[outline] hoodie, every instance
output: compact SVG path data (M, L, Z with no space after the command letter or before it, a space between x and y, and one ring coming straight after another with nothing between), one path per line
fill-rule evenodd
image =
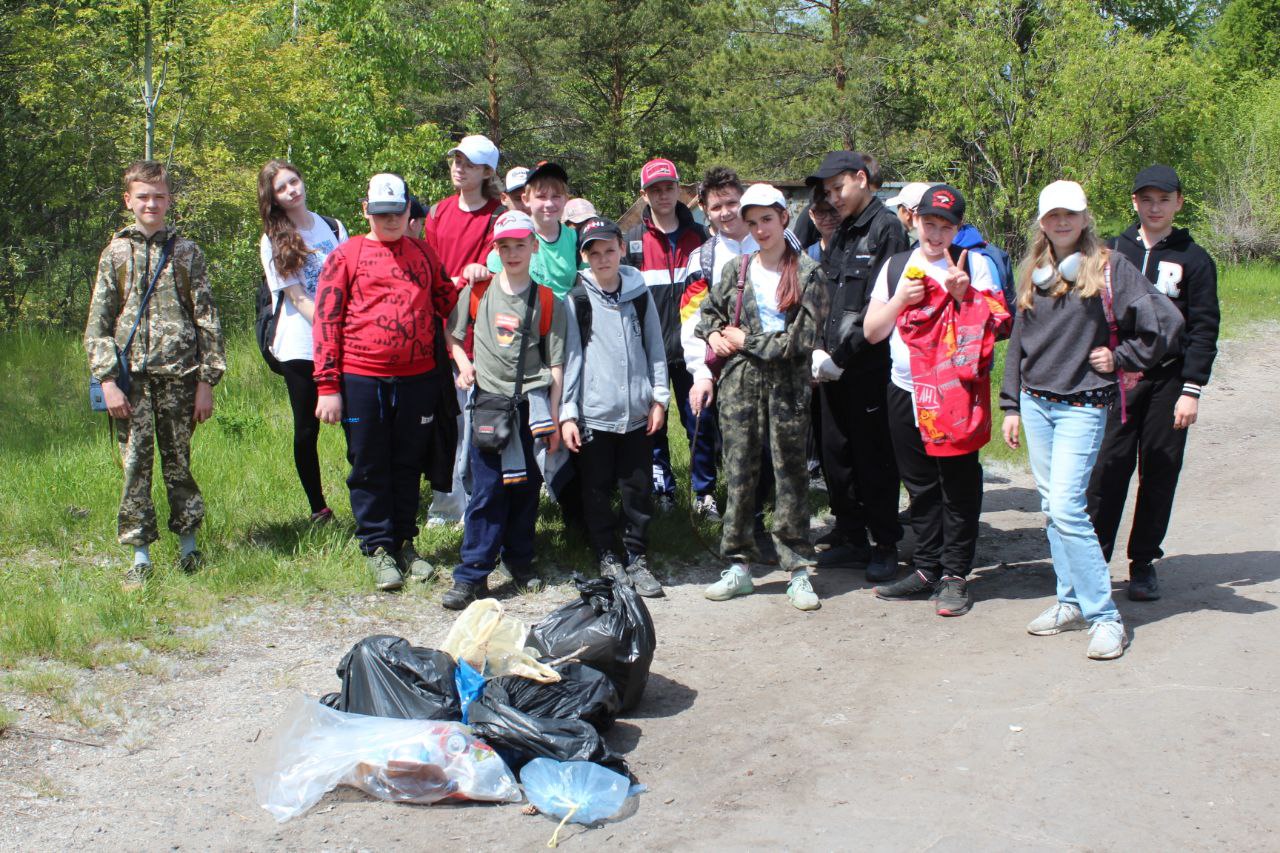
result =
M680 338L680 302L690 267L690 259L694 252L706 239L706 231L694 218L686 204L676 203L678 226L675 232L668 234L660 230L653 221L650 208L646 206L642 215L642 221L628 230L625 236L627 251L625 263L637 269L644 278L660 321L666 356L670 362L682 361L683 356Z
M563 401L560 414L561 420L577 420L582 427L613 433L626 433L646 426L651 403L656 402L666 407L669 400L667 360L660 323L653 298L647 300L645 316L637 316L637 299L645 293L645 279L635 268L621 265L621 287L613 294L606 294L599 288L590 269L580 272L591 307L589 341L582 343L574 297L563 300L567 311L567 339Z
M1179 356L1167 360L1148 374L1180 370L1185 393L1198 397L1202 386L1208 382L1216 353L1220 322L1216 266L1211 256L1194 241L1186 229L1176 228L1153 247L1147 248L1135 224L1110 243L1111 247L1129 259L1161 293L1170 299L1182 315L1185 321Z

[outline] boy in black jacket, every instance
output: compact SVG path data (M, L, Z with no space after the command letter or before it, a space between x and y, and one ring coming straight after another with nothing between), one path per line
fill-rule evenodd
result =
M890 580L897 572L897 543L903 534L898 518L899 480L888 426L886 399L890 364L887 340L870 345L863 334L862 321L878 271L889 257L908 248L907 234L898 219L873 193L872 168L857 151L828 152L818 170L805 180L837 210L842 220L823 255L822 265L831 289L830 309L822 337L839 376L821 384L821 447L823 471L836 524L834 530L818 541L818 566L866 568L868 581Z
M1208 382L1215 355L1220 322L1216 267L1208 253L1194 241L1187 230L1173 227L1173 218L1183 205L1182 185L1173 168L1155 164L1141 171L1134 182L1132 200L1140 221L1109 244L1139 268L1154 285L1178 307L1185 321L1181 350L1148 372L1127 395L1128 420L1122 424L1118 407L1111 412L1088 492L1089 509L1105 558L1111 558L1132 473L1137 466L1139 481L1133 523L1128 543L1130 565L1129 600L1148 601L1160 598L1154 562L1162 556L1161 544L1167 530L1189 427L1196 422L1202 387Z

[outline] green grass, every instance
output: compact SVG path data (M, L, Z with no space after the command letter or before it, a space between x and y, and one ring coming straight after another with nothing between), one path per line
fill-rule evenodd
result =
M16 332L0 338L0 368L11 381L0 385L0 454L0 531L0 666L9 667L26 658L52 658L87 667L110 665L129 655L126 644L134 640L156 651L199 653L202 642L185 629L219 617L223 603L236 598L287 599L374 591L354 541L346 487L345 447L339 428L323 429L320 450L326 495L340 520L317 530L307 522L308 508L291 461L292 425L283 381L265 368L251 335L243 330L229 336L227 379L217 388L215 418L197 430L193 443L193 470L209 509L199 537L209 568L190 578L175 570L176 538L166 530L167 506L157 465L153 488L162 534L151 553L158 571L143 592L125 593L119 582L130 552L115 542L116 515L121 486L118 456L104 415L88 411L87 368L78 337L71 332ZM558 511L544 502L539 523L539 563L555 577L589 567L589 554L581 538L563 531ZM685 515L679 512L655 520L650 532L660 559L682 559L699 552ZM418 548L437 565L450 568L457 560L461 531L423 528ZM678 467L687 469L687 447L672 441ZM430 492L424 485L424 515ZM429 596L433 589L406 594Z
M265 368L250 334L244 329L230 335L228 379L218 388L215 419L195 433L193 470L206 496L208 516L200 537L209 568L192 578L174 570L176 538L165 531L152 552L159 572L141 593L124 593L118 583L129 553L115 542L115 519L121 484L116 451L103 415L88 412L87 371L78 335L70 332L16 332L0 337L0 371L9 380L0 385L0 452L5 463L0 472L0 664L10 668L27 659L49 658L84 667L106 666L139 657L138 644L157 652L199 654L209 641L188 629L218 618L232 600L298 599L374 591L353 540L345 484L345 451L340 430L329 427L322 432L321 455L327 497L339 514L339 523L315 531L306 521L307 509L291 460L291 421L283 382ZM1255 265L1224 270L1220 281L1225 336L1239 335L1251 322L1280 319L1280 266ZM539 524L539 562L555 577L590 566L585 543L562 529L555 508L544 505ZM656 519L649 533L657 561L681 562L705 555L682 510ZM445 568L457 561L460 531L424 529L418 544L428 558ZM999 439L999 415L993 440L984 451L985 460L1021 464L1025 455L1008 450ZM687 483L687 449L678 426L670 431L675 465ZM153 493L162 526L168 517L158 470ZM993 385L998 389L1003 370L1003 347L997 355ZM701 528L702 537L714 545L717 531L710 525ZM406 592L427 599L435 590Z

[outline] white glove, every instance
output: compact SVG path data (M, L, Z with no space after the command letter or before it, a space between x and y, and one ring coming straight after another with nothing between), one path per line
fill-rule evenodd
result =
M840 379L843 374L844 370L836 365L831 357L825 350L815 349L812 354L811 371L812 378L820 382Z

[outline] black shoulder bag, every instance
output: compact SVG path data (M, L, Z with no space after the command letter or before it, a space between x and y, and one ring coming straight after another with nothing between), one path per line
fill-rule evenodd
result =
M118 374L115 380L117 387L127 396L131 388L131 377L128 360L128 356L141 320L146 310L159 278L170 258L176 237L172 235L163 246L156 270L139 304L138 312L124 348L115 345L118 368ZM100 381L95 377L91 377L89 390L90 406L92 411L108 411Z
M509 396L476 388L468 407L472 418L472 442L478 450L489 452L501 452L519 430L519 411L527 349L526 345L537 301L537 282L530 282L526 305L526 314L519 331L516 373L513 394Z

